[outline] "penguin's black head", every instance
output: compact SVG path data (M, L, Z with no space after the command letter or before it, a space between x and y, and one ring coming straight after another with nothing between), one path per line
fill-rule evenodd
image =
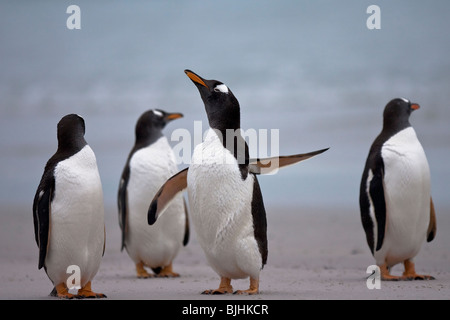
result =
M145 112L140 116L136 124L135 131L137 141L143 140L154 139L158 138L162 135L162 131L168 122L183 117L182 113L169 113L159 109L153 109Z
M413 103L406 99L402 98L397 98L390 101L385 107L383 115L383 119L384 127L399 130L404 128L410 126L409 119L410 116L413 111L419 109L420 107L417 103Z
M206 80L189 70L185 70L186 75L192 80L198 89L201 97L204 103L209 122L211 128L222 130L231 129L240 129L240 110L239 103L229 88L221 82L216 80Z
M85 123L84 119L80 116L75 114L70 114L63 117L58 123L57 127L58 149L66 149L74 147L76 148L80 148L87 144L84 138L85 132Z

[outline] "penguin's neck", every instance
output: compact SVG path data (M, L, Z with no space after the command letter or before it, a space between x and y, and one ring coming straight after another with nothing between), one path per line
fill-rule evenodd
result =
M241 130L239 126L236 128L219 128L210 126L216 133L222 143L223 147L229 151L233 155L237 162L239 167L242 179L245 180L248 175L249 153L248 146L241 134Z
M382 134L391 136L409 127L411 127L411 125L408 118L402 119L395 119L385 118L383 122L383 125Z
M234 147L231 141L237 136L241 137L240 132L240 116L239 111L235 112L229 113L221 112L208 112L208 119L210 127L216 132L222 143L224 148L228 149L232 153L234 154Z
M236 130L240 129L240 114L236 114L232 117L229 116L231 115L224 115L223 117L219 117L209 116L208 114L208 119L210 127L213 129L218 130L222 132L224 132L227 130Z
M160 130L153 129L151 130L147 130L144 132L136 132L135 147L138 148L142 148L147 146L155 142L160 138L163 136L162 131Z
M66 137L62 137L58 139L58 147L57 152L61 154L74 154L84 148L87 144L86 140L85 140L83 135L79 135L79 136Z

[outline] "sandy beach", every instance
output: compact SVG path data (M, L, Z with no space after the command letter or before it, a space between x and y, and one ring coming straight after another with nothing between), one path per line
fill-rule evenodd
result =
M366 268L374 262L366 243L357 208L340 209L322 208L276 208L267 205L268 223L269 253L268 263L260 274L260 294L253 296L239 296L233 295L207 296L199 294L204 290L218 287L219 279L207 263L192 231L189 245L183 248L174 262L174 270L180 274L180 278L162 279L136 279L134 271L134 266L126 252L120 252L120 234L115 207L105 209L107 238L106 251L99 271L93 282L93 289L106 294L109 300L252 300L362 300L371 299L388 300L405 299L409 300L450 299L450 233L450 217L445 210L438 211L438 230L436 240L425 244L416 259L416 270L420 273L432 274L437 280L422 281L382 282L381 289L368 289L366 283ZM30 300L57 299L48 296L52 286L44 271L37 269L38 252L34 239L31 209L26 206L3 206L1 210L0 255L0 299ZM232 282L234 289L247 289L248 280L236 280ZM393 267L393 274L399 274L403 271L401 265Z

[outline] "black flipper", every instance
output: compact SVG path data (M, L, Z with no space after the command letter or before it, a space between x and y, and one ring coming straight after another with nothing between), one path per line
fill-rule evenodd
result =
M190 236L190 228L188 214L188 210L187 205L185 199L183 199L184 208L185 212L185 232L183 240L183 246L185 246L188 244Z
M48 246L49 234L49 228L51 209L51 202L53 198L55 184L53 174L45 172L43 176L34 198L33 207L33 216L35 235L35 239L39 249L39 255L38 268L41 269L44 265Z
M365 230L367 242L372 253L381 249L384 239L386 224L386 205L384 191L384 164L380 153L374 152L371 151L366 164L361 181L360 192L360 204L361 218L364 230ZM377 226L377 235L374 234L374 222L371 216L371 212L374 212Z
M262 195L258 181L256 175L254 175L253 197L252 198L251 209L253 221L254 233L255 238L258 244L259 249L262 259L262 267L266 264L267 260L268 253L267 234L267 226L266 213L265 209Z
M121 251L125 248L125 239L127 231L127 225L128 205L127 188L130 174L130 170L128 160L123 172L122 175L119 186L118 195L118 203L119 225L122 231L121 238Z
M430 221L429 226L427 232L427 242L430 242L435 238L437 229L436 217L434 205L432 198L430 198Z
M377 234L376 251L380 250L382 246L384 239L386 224L386 205L384 193L384 181L383 183L384 176L384 172L380 169L375 172L370 184L370 195L374 207L376 220L377 224Z

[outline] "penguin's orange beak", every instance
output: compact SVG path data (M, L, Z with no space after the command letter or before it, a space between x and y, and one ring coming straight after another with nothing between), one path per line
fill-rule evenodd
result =
M411 109L414 110L418 110L420 108L419 104L415 103L412 103L411 105Z
M180 118L184 117L183 116L183 114L179 113L170 113L172 114L168 114L166 117L166 120L174 120Z
M186 75L195 83L197 83L209 89L209 88L206 84L202 78L193 72L189 70L185 70Z

